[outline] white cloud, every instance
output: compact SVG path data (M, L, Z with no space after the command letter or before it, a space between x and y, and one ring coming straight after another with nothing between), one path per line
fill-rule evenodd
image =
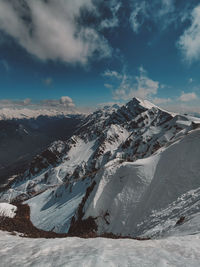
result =
M180 38L178 42L178 46L181 50L186 60L187 60L190 62L194 60L199 60L200 58L200 4L193 9L191 16L191 25L185 30L183 34Z
M123 77L119 72L112 70L106 70L102 75L105 77L114 78L118 79L122 79Z
M152 102L157 105L158 103L158 105L161 104L165 104L170 102L173 100L170 98L160 98L156 97L152 99Z
M50 107L48 108L65 109L69 109L67 108L71 109L75 108L75 104L74 104L72 99L68 96L63 96L59 99L45 99L39 102L38 105L46 108Z
M113 91L113 98L119 100L121 99L126 101L127 100L131 99L133 97L138 97L142 99L150 99L152 96L157 94L157 91L159 87L159 82L153 80L149 78L145 70L141 67L139 68L140 74L140 75L135 77L135 82L133 82L133 80L131 76L124 74L121 82L119 86L116 90Z
M194 100L196 100L198 98L196 94L194 92L190 93L186 93L182 92L181 96L179 98L180 101L184 102L188 102Z
M60 99L60 103L65 106L70 107L75 107L75 105L70 97L66 96L62 96Z
M30 1L26 0L22 1L19 0L13 1L0 0L0 29L2 30L11 36L23 47L30 53L42 60L60 60L69 63L77 63L86 64L89 58L93 56L96 51L101 58L110 56L112 51L106 39L93 28L78 25L77 20L79 17L82 9L85 8L94 14L96 12L95 7L92 3L92 0L76 0L70 1L60 0L56 1L52 0L46 1L40 0ZM24 16L29 17L24 20Z
M113 87L113 85L111 84L105 83L104 86L109 89L112 89Z

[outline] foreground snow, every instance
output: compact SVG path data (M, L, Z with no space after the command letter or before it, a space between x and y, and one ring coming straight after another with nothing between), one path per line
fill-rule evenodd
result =
M17 209L17 207L13 205L6 203L0 203L0 217L3 216L3 217L7 217L11 218L15 217L16 214L15 213Z
M68 238L60 239L28 239L10 235L4 232L0 232L0 241L1 245L0 256L1 266L70 266L85 266L89 267L102 266L124 266L122 267L131 266L137 267L146 266L157 266L189 266L191 267L200 266L200 235L190 235L183 237L172 237L165 239L158 240L140 241L122 239L116 240L99 238L93 239Z

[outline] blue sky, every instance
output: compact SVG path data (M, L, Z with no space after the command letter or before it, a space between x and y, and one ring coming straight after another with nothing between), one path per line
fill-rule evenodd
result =
M170 110L185 112L200 112L199 100L200 96L200 5L198 1L150 0L76 0L72 1L58 0L18 0L12 1L0 0L0 107L13 106L23 107L44 106L83 109L91 108L108 103L125 103L134 96L152 101L156 104ZM60 99L66 95L65 101Z

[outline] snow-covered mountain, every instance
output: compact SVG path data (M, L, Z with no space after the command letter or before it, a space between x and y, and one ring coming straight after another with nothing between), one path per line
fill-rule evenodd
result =
M67 110L45 109L40 109L22 108L9 108L3 107L5 108L0 108L0 120L4 120L21 119L35 119L39 117L40 116L57 117L60 116L67 116L70 114L78 114L80 113L74 110L72 111Z
M63 116L65 115L53 116L40 116L36 118L8 119L0 120L0 185L5 182L14 175L23 171L28 168L28 163L32 160L34 156L40 153L54 141L59 139L64 140L70 137L77 128L77 126L82 120L83 116L79 115L71 115ZM16 116L15 112L12 116Z
M66 141L56 141L50 147L34 158L29 167L24 174L17 177L1 194L0 199L4 201L23 200L31 207L31 220L37 228L60 233L66 232L77 235L94 231L99 234L111 232L118 235L143 236L152 235L163 232L173 231L178 220L183 217L182 222L193 220L198 216L199 206L192 210L193 200L192 195L194 191L197 199L200 186L200 169L199 164L200 152L199 148L200 142L200 119L167 112L146 101L133 98L130 102L121 107L116 105L98 110L85 118L74 135ZM175 208L176 202L184 208L180 210ZM166 220L173 218L170 225L166 226ZM193 231L197 230L195 224Z

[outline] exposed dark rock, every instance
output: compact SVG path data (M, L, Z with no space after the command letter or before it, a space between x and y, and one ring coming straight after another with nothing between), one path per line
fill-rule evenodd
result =
M54 232L41 230L35 227L30 220L30 209L28 205L27 204L13 203L12 204L16 206L17 206L17 210L16 215L14 218L0 217L0 229L4 231L13 232L18 232L23 234L21 235L25 237L38 238L51 238L62 237L66 237L69 235L65 234L58 234Z
M91 232L96 232L97 230L97 225L95 221L95 218L90 217L84 220L83 219L84 214L83 209L86 202L90 194L93 190L96 184L96 183L94 180L93 183L87 188L86 193L82 200L82 201L79 205L77 212L77 217L76 215L72 217L70 228L68 233L72 235L78 236L80 235L87 234Z
M176 226L179 225L183 224L185 220L185 216L181 216L177 222L176 221Z
M66 234L66 233L59 234L52 231L46 231L39 229L34 226L30 220L30 209L28 205L26 204L22 204L18 202L12 203L12 204L16 206L17 206L16 216L13 218L4 217L0 217L0 230L9 232L13 235L16 235L15 231L16 232L20 233L21 238L22 237L35 238L64 238L68 237L77 236L83 238L95 238L99 237L117 239L127 238L131 239L142 240L147 240L150 238L132 238L128 236L125 237L120 235L115 235L111 233L107 233L100 235L96 235L97 228L93 218L89 217L87 220L83 220L82 223L80 231L73 233Z

